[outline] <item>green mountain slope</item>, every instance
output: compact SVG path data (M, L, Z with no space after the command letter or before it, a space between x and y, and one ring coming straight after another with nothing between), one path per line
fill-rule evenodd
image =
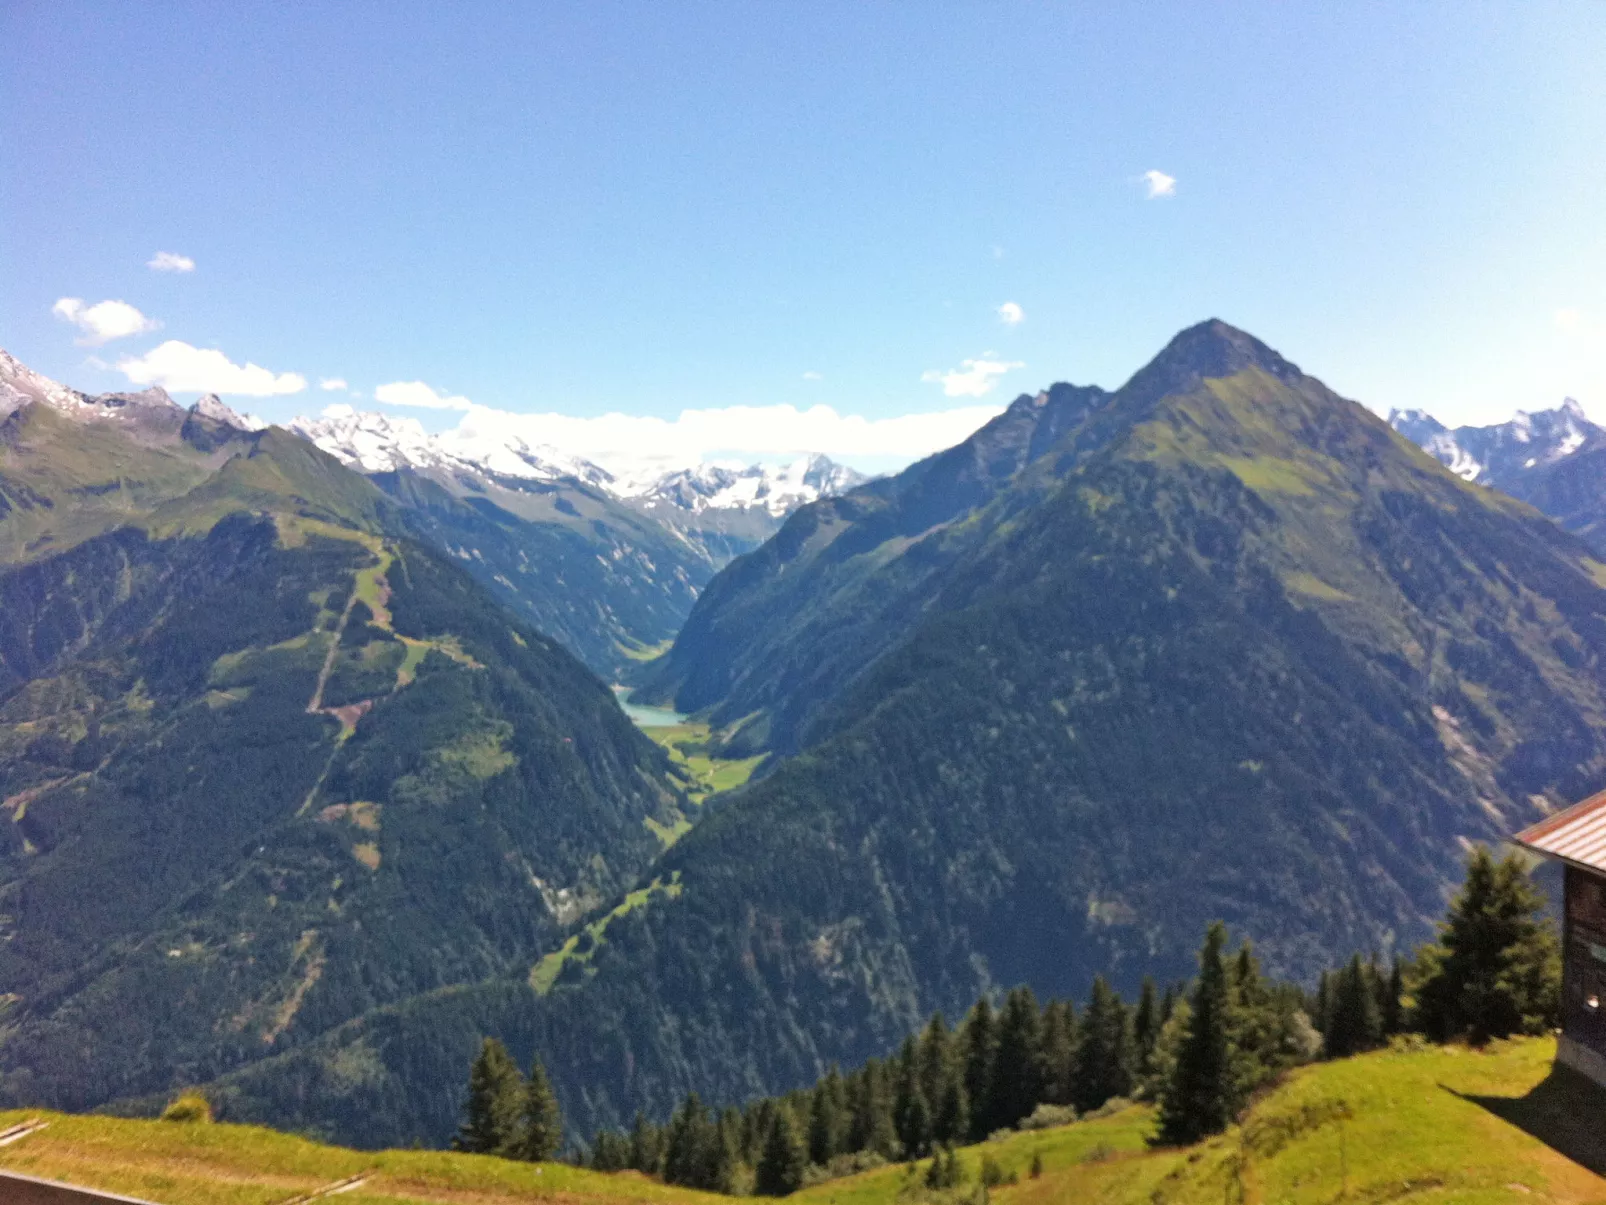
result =
M320 451L280 430L228 435L230 456L209 473L205 454L177 439L91 423L63 429L60 416L29 405L11 429L51 436L0 451L0 488L48 512L54 544L107 527L50 556L40 551L0 572L0 1098L79 1107L204 1079L298 1043L367 1010L442 986L527 970L568 923L631 886L662 846L648 824L673 825L683 801L663 753L632 726L603 684L557 644L515 620L465 573L406 535L385 495ZM119 491L87 491L89 516L74 516L76 480L93 484L106 456L119 458ZM103 500L120 491L127 500L114 515ZM0 514L0 542L15 538Z
M731 697L778 664L836 661L827 633L858 623L854 656L818 678L810 705L770 731L775 747L807 747L719 804L652 871L681 890L613 921L581 978L538 997L516 980L409 1002L356 1021L313 1046L229 1078L225 1087L243 1115L330 1128L363 1143L446 1133L453 1115L438 1086L471 1058L477 1032L500 1032L523 1060L540 1050L579 1129L625 1120L638 1105L662 1114L689 1088L721 1101L810 1081L833 1059L857 1060L889 1047L933 1008L956 1009L991 986L1026 981L1043 993L1082 995L1098 970L1130 989L1141 975L1184 976L1204 922L1224 917L1278 974L1305 975L1358 949L1389 950L1425 937L1459 868L1465 840L1494 840L1606 777L1606 568L1532 509L1460 481L1381 423L1243 333L1215 322L1185 332L1122 389L1076 414L1053 443L948 522L875 541L884 514L898 515L898 483L804 511L763 551L734 563L699 602L701 632L727 631ZM745 589L784 602L774 628L740 609ZM764 638L755 651L736 640L749 622ZM360 1083L339 1069L356 1059L367 1070Z
M649 650L671 640L689 613L700 588L713 576L717 564L701 543L695 543L594 490L572 482L519 482L517 489L487 480L456 482L457 492L421 473L403 469L369 478L402 507L401 520L418 539L450 554L500 602L567 646L598 674L615 679Z

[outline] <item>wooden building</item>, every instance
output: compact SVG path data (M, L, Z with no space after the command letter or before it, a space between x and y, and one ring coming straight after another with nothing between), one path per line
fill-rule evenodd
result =
M1535 853L1563 863L1565 875L1564 897L1562 1030L1556 1059L1606 1086L1606 792L1601 792L1522 831L1513 840Z

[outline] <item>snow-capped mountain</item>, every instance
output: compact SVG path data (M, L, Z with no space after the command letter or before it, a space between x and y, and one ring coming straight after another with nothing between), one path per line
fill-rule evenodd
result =
M181 422L186 411L161 388L154 386L142 391L87 395L35 372L6 352L0 349L0 418L6 417L24 405L37 402L70 417L83 421L129 421L154 419ZM239 414L226 405L214 394L207 394L189 407L187 413L247 431L261 430L267 425L253 416Z
M668 506L696 513L719 509L762 508L777 519L818 498L843 493L866 480L865 476L822 455L809 455L783 465L709 463L664 473L638 487L616 480L616 491L648 510Z
M1463 478L1492 487L1531 505L1606 553L1606 429L1590 421L1576 401L1567 398L1558 408L1531 413L1519 412L1509 422L1481 427L1463 426L1451 430L1421 410L1393 411L1389 417L1389 424Z
M481 473L491 476L539 481L573 480L604 488L611 478L607 472L590 462L547 445L532 444L516 436L489 438L450 431L438 434L428 433L417 419L360 411L345 405L328 406L321 418L294 418L288 427L350 466L369 474L404 469Z
M370 474L407 469L429 473L481 475L508 484L526 481L575 481L664 519L666 512L753 511L780 519L806 503L850 489L867 478L820 455L809 455L784 465L703 463L665 470L661 463L602 465L547 444L532 443L515 434L427 433L419 421L337 405L326 410L320 419L296 418L288 426L348 465Z
M1490 484L1511 493L1510 484L1517 476L1554 465L1603 440L1606 430L1592 423L1575 400L1568 398L1556 409L1531 413L1520 411L1507 423L1481 427L1465 426L1449 429L1423 410L1393 410L1388 417L1390 425L1466 480Z

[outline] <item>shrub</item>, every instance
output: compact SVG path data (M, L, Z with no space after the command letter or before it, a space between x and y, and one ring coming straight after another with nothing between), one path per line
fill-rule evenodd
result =
M1077 1121L1077 1111L1072 1106L1044 1103L1038 1105L1031 1114L1019 1123L1019 1129L1025 1131L1042 1130L1059 1127Z
M197 1091L190 1091L181 1094L166 1106L160 1116L160 1120L183 1123L211 1123L213 1119L212 1107L206 1097Z

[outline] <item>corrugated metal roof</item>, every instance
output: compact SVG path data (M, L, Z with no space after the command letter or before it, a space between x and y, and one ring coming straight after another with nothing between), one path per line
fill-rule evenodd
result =
M1540 854L1606 873L1606 791L1602 791L1525 829L1512 838L1519 844Z

